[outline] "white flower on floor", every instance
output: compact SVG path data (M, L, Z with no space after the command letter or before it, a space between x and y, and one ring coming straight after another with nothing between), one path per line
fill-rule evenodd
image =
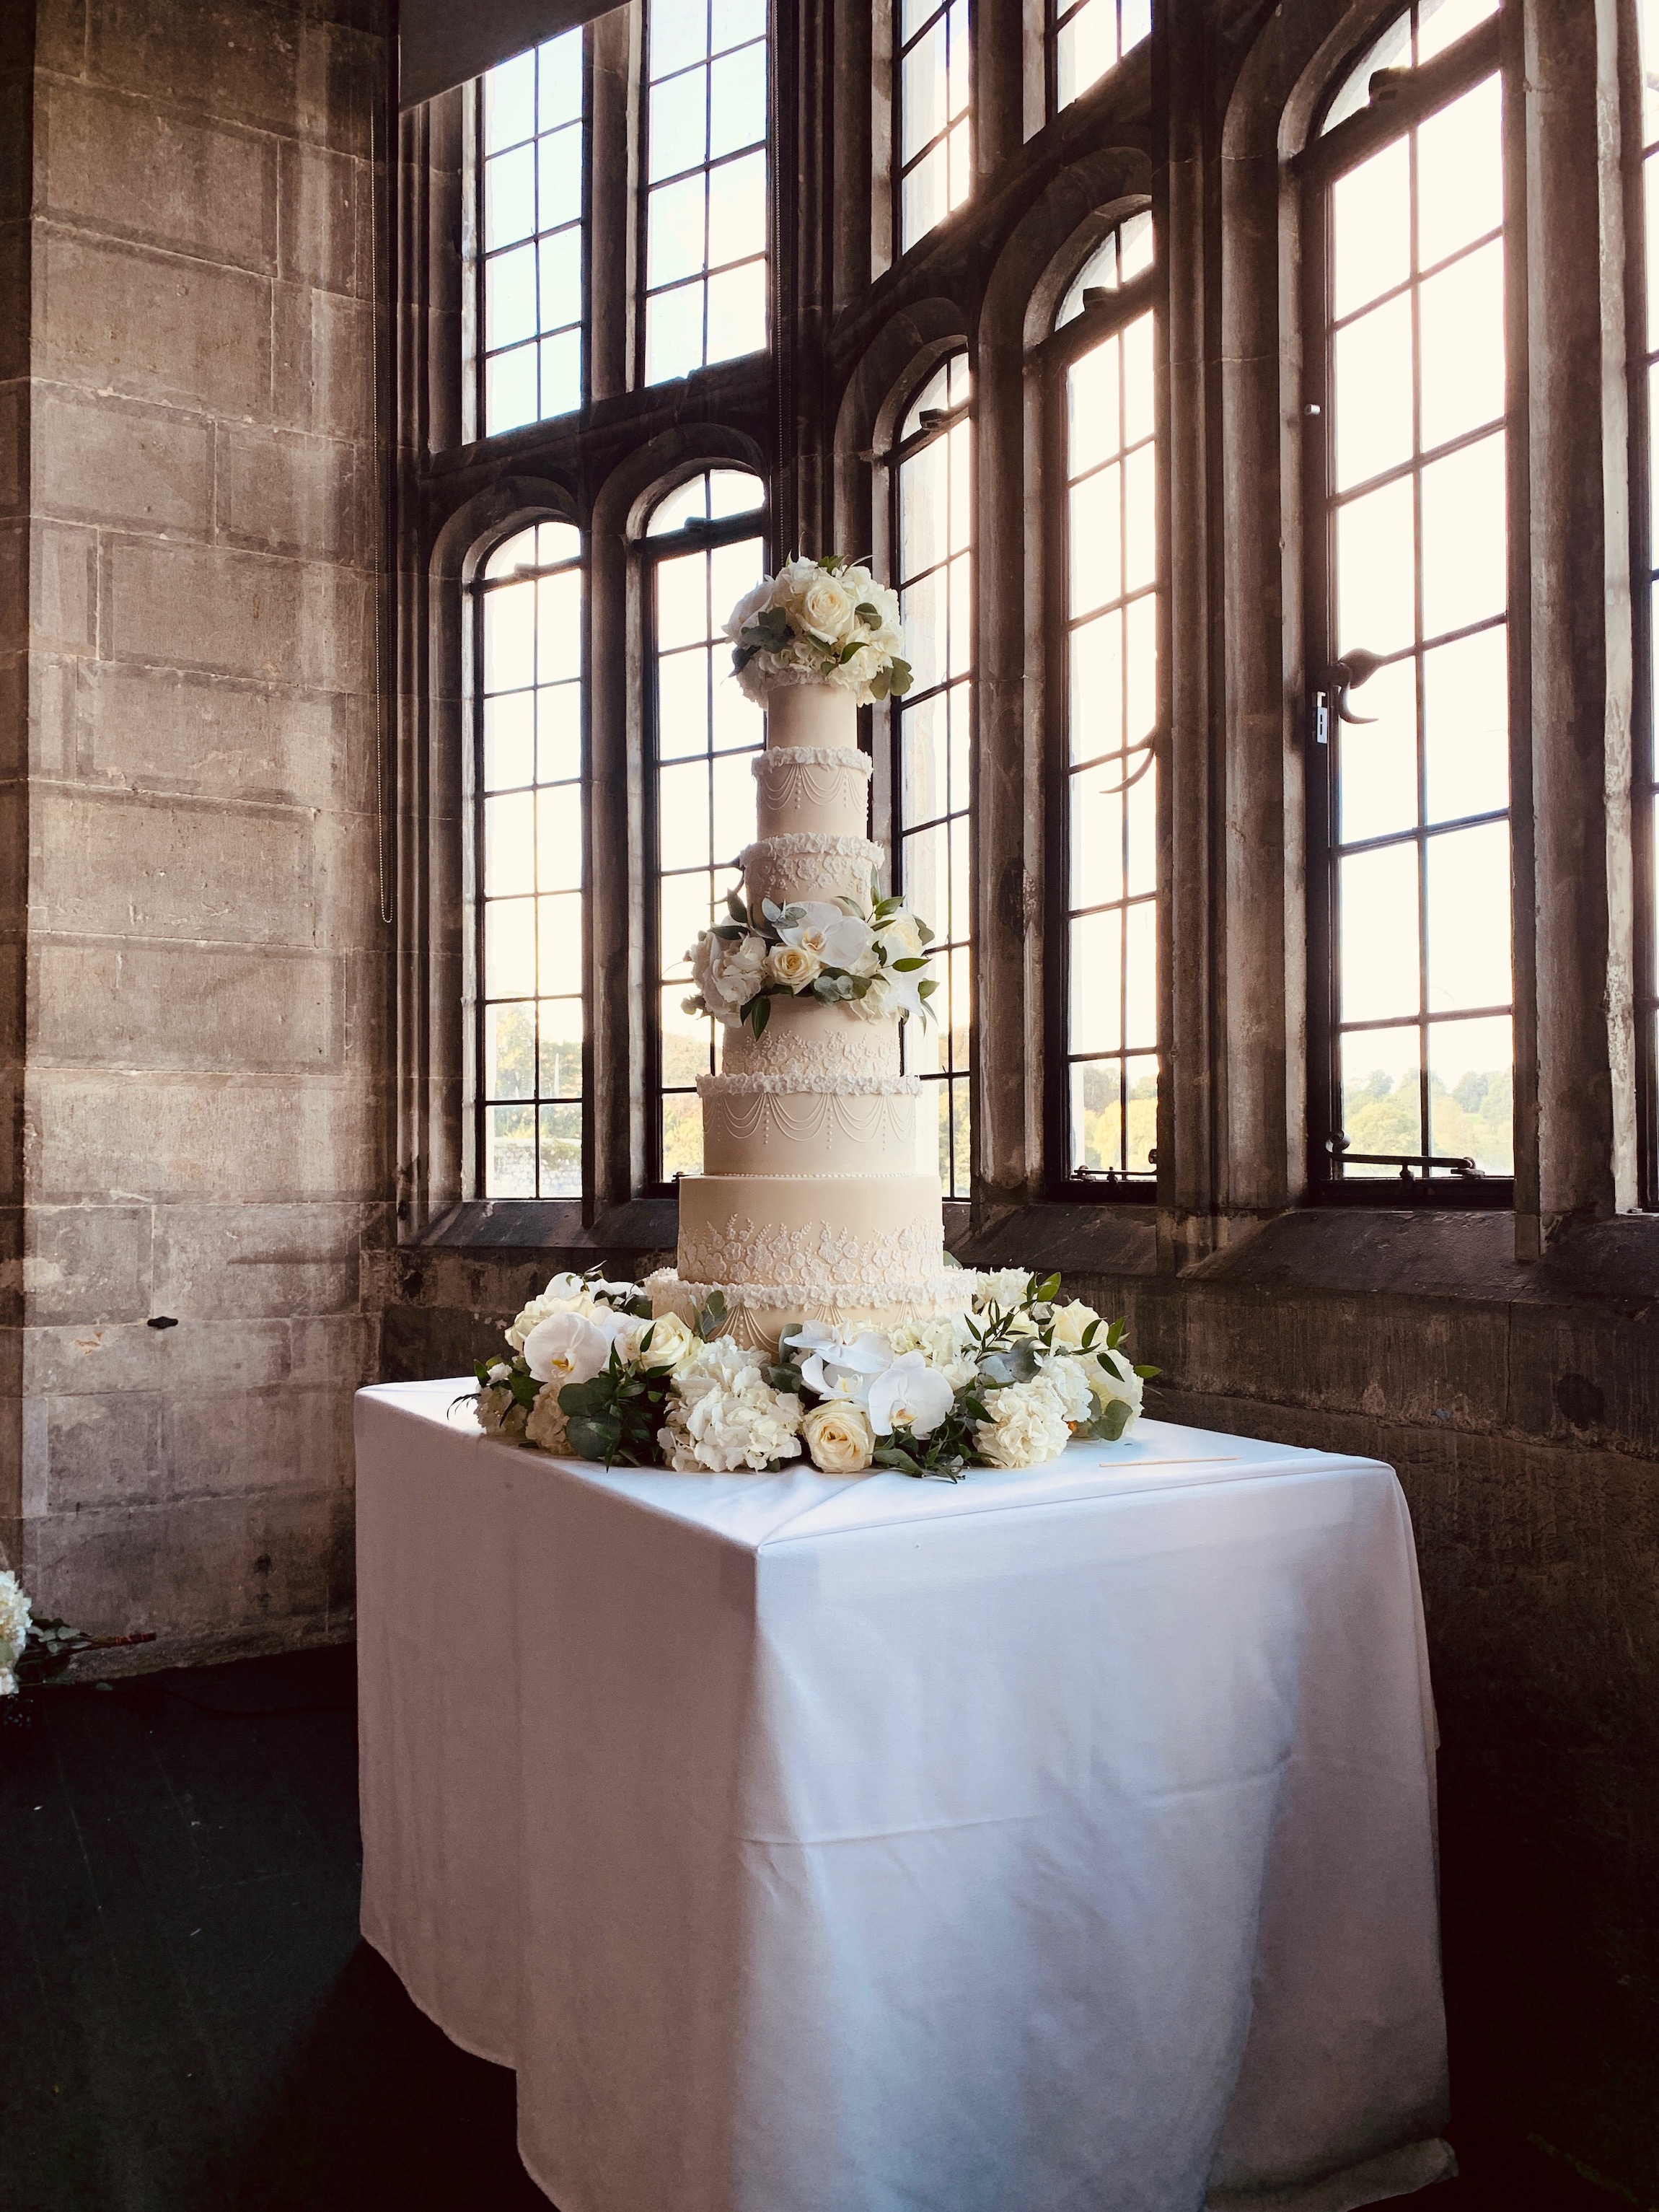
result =
M556 1454L567 1449L567 1422L558 1401L562 1383L550 1382L540 1390L526 1421L523 1432L526 1443L542 1450Z
M507 1388L498 1386L482 1388L475 1400L475 1409L481 1428L487 1436L498 1436L514 1442L525 1434L529 1409L517 1403Z
M602 1307L593 1313L557 1312L538 1322L524 1340L523 1357L532 1376L539 1382L563 1385L587 1382L608 1364L612 1342L629 1324L626 1318Z
M875 1441L867 1413L860 1407L849 1402L826 1401L810 1409L802 1423L802 1433L813 1464L823 1471L842 1474L861 1472L872 1466Z
M952 1385L943 1373L929 1365L923 1353L912 1351L894 1360L871 1384L867 1402L872 1426L878 1436L888 1436L896 1429L907 1429L919 1439L929 1436L949 1414L954 1398Z
M983 1401L991 1419L975 1426L975 1444L981 1457L989 1465L1010 1469L1042 1465L1060 1457L1071 1437L1065 1401L1052 1376L1042 1374L1028 1382L986 1393Z
M801 1401L795 1394L776 1391L764 1380L756 1354L727 1337L703 1344L677 1371L666 1409L666 1424L657 1438L672 1470L681 1472L730 1472L744 1468L758 1470L800 1456Z
M31 1603L14 1572L0 1571L0 1696L15 1695L19 1688L15 1670L27 1642L32 1620Z

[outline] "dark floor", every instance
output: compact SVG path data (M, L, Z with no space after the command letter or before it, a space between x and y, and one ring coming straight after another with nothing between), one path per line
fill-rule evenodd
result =
M548 2212L514 2154L512 2075L460 2052L415 2009L386 1966L358 1940L353 1655L343 1649L142 1679L113 1688L38 1692L0 1727L0 2212ZM1616 2202L1525 2147L1455 2130L1466 2178L1402 2201L1436 2212L1605 2212Z

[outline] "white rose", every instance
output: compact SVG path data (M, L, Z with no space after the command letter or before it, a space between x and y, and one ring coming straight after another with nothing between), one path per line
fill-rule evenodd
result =
M522 1353L531 1375L538 1382L562 1385L588 1382L608 1364L612 1342L626 1321L603 1310L591 1316L572 1312L552 1315L538 1323L526 1340Z
M823 964L816 953L805 947L785 943L775 947L769 957L766 971L769 980L798 994L810 986L822 972Z
M562 1382L550 1382L539 1392L526 1421L524 1431L526 1443L549 1453L560 1454L568 1449L567 1419L557 1401Z
M860 1407L848 1404L823 1403L806 1413L801 1431L813 1464L823 1471L843 1474L860 1472L872 1466L875 1442L868 1417Z
M1125 1402L1130 1410L1122 1434L1127 1434L1143 1409L1144 1379L1134 1373L1133 1364L1121 1352L1101 1347L1080 1357L1076 1362L1101 1409L1114 1401Z
M1094 1309L1080 1300L1055 1306L1053 1310L1053 1340L1075 1352L1080 1347L1083 1337L1091 1324L1098 1324L1101 1317ZM1097 1329L1097 1336L1103 1338L1104 1332Z
M908 909L902 909L884 926L882 941L890 960L925 957L926 950L920 934L915 916Z
M848 1012L862 1020L872 1022L895 1018L899 1011L897 994L894 988L896 980L884 972L871 977L868 989L860 996L849 999L845 1002Z
M657 1370L678 1367L692 1354L699 1341L683 1319L672 1311L658 1315L648 1323L641 1323L634 1357L647 1370Z
M897 1358L870 1384L866 1403L872 1428L877 1435L888 1436L896 1428L907 1428L920 1439L932 1434L951 1411L955 1394L946 1376L928 1364L922 1352L912 1351Z
M1049 1376L1040 1376L1029 1382L987 1393L983 1401L991 1419L975 1426L975 1448L981 1460L994 1467L1018 1468L1045 1464L1060 1457L1071 1437L1063 1401Z
M585 1310L591 1305L580 1277L568 1272L555 1277L543 1293L527 1302L506 1332L506 1340L513 1350L521 1352L526 1337L538 1322L554 1313Z
M799 616L805 627L816 635L839 645L856 626L855 602L838 577L821 575L807 587L799 603Z
M738 1024L741 1009L763 986L769 947L763 939L751 933L739 939L723 939L712 931L702 933L690 953L694 980L709 1012L729 1027Z

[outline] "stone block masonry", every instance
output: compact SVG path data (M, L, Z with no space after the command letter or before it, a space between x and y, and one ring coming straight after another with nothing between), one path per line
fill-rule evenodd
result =
M349 1633L352 1597L350 1394L376 1367L376 1329L362 1311L363 1255L384 1231L387 955L378 895L377 149L386 77L381 9L281 0L33 0L22 38L0 42L29 155L0 213L0 1557L22 1571L41 1607L98 1632L154 1631L158 1656L249 1650Z

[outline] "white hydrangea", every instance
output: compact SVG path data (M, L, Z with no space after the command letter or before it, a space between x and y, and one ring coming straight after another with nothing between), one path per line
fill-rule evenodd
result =
M983 1400L991 1419L975 1425L977 1453L987 1464L1005 1468L1021 1468L1045 1464L1061 1456L1070 1438L1066 1401L1051 1374L1042 1373L1031 1380L987 1393Z
M1093 1418L1094 1404L1090 1379L1079 1358L1061 1353L1047 1359L1042 1371L1044 1378L1051 1382L1063 1406L1068 1424L1086 1424Z
M729 1472L742 1468L761 1469L801 1455L802 1401L793 1394L777 1391L765 1382L755 1353L727 1337L705 1344L678 1369L666 1408L666 1424L657 1437L669 1466L677 1472Z
M499 1436L508 1441L518 1441L524 1436L529 1409L515 1402L509 1389L503 1386L489 1386L479 1390L474 1407L481 1428L487 1436Z
M969 1341L965 1316L949 1315L903 1321L890 1328L888 1334L895 1356L917 1351L949 1381L953 1393L969 1384L976 1371L976 1363L969 1351Z
M546 1452L558 1454L568 1449L567 1419L559 1404L559 1393L562 1383L549 1383L540 1390L525 1420L523 1432L526 1443Z
M0 1696L16 1694L18 1686L15 1670L27 1644L32 1621L31 1604L15 1572L0 1571Z

